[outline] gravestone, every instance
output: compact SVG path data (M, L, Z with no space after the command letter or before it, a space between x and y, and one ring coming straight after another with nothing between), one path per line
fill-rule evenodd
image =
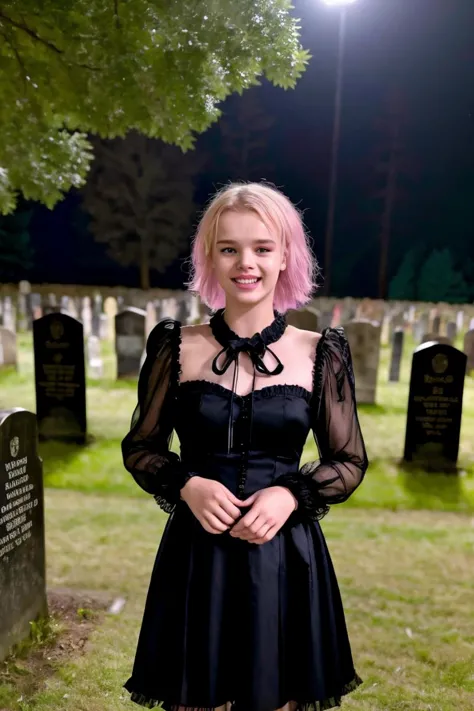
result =
M318 330L322 331L327 328L331 326L333 318L333 311L328 309L320 312L318 327L317 331Z
M425 313L422 313L420 318L421 330L421 336L420 343L424 335L429 332L429 328L430 316L428 312L423 312Z
M301 329L316 332L319 330L319 312L314 309L308 308L304 308L302 309L294 309L288 311L286 315L288 324Z
M10 296L6 296L4 300L3 309L3 326L10 331L16 331L16 309L15 309Z
M93 300L93 304L91 322L91 335L100 338L100 319L102 311L102 298L100 294L95 294Z
M10 366L17 367L17 351L16 334L3 326L0 329L0 368Z
M464 339L464 353L466 354L467 360L466 372L469 373L474 370L474 330L469 330L471 331L466 332Z
M400 369L403 353L404 333L404 329L398 329L393 333L392 342L392 350L389 374L389 382L399 382L400 376Z
M456 323L457 331L462 331L464 327L464 312L460 309L456 314Z
M155 306L153 302L147 302L146 309L146 322L145 326L146 336L151 332L157 323L157 319L156 310Z
M116 299L113 297L107 297L104 302L104 311L107 317L107 340L113 342L115 339L115 318L118 312L118 307Z
M12 646L29 636L31 622L47 613L45 561L44 516L42 463L37 452L37 432L36 417L30 412L18 408L12 411L0 411L0 593L1 597L0 612L0 662L6 657Z
M352 355L356 387L356 399L359 404L374 404L376 400L377 375L380 355L381 325L369 321L359 320L345 324L344 329L348 339Z
M415 322L412 327L413 338L416 344L420 344L422 340L423 335L423 325L421 321L415 321Z
M446 329L447 337L453 344L456 339L457 335L457 326L456 322L450 321L447 324Z
M42 305L41 295L37 293L31 293L31 303L32 321L40 318L43 316Z
M140 370L140 364L142 355L145 349L145 334L146 312L143 310L130 307L115 316L116 334L115 348L117 357L117 378L138 377Z
M39 435L41 439L55 439L84 443L86 439L86 398L83 327L80 322L64 314L57 313L44 316L33 323L35 371L36 399Z
M103 362L100 351L100 339L96 336L90 335L87 342L88 358L88 372L90 377L94 379L98 379L103 377Z
M89 296L85 296L82 302L81 315L81 321L82 319L84 337L88 337L92 332L92 315L91 300Z
M447 336L443 336L436 333L425 333L422 339L422 344L433 341L447 345L452 345L451 340Z
M408 405L404 457L405 461L417 463L427 470L440 471L454 471L458 457L466 360L466 355L452 346L440 343L426 343L418 347L413 354Z

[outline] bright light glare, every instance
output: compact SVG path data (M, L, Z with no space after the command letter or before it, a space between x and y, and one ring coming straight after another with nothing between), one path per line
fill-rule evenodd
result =
M324 4L328 5L329 6L343 6L351 4L357 1L358 0L323 0Z

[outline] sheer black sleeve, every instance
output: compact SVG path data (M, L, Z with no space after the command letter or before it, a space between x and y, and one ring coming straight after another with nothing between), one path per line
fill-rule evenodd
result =
M350 349L343 328L326 328L317 346L314 373L314 386L312 402L312 427L321 461L309 462L303 465L297 474L282 475L275 483L289 488L298 500L298 510L302 516L315 520L321 519L328 513L330 505L345 502L361 483L368 466L367 454L358 419L355 396L355 386Z
M179 456L169 449L173 430L173 415L176 391L179 378L179 353L181 334L180 323L166 318L158 324L149 335L146 348L146 358L139 376L138 389L138 404L132 416L131 429L122 442L122 451L125 468L130 472L140 487L153 496L162 509L168 513L172 512L180 497L180 490L187 479L187 474L183 470Z

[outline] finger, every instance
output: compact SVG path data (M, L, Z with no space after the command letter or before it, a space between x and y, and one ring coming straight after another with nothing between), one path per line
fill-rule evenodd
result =
M213 531L220 533L224 532L228 530L229 526L226 525L216 516L212 513L208 512L203 516L204 519Z
M253 504L257 498L257 493L259 492L257 492L255 493L246 499L242 501L240 501L240 505L245 507L249 506Z
M236 522L234 521L241 516L241 510L230 501L224 498L223 500L219 502L221 508L225 510L228 515L232 517L232 522Z
M223 486L225 497L233 504L238 507L242 506L243 503L242 500L237 497L228 489L224 486Z
M257 537L258 532L267 524L269 528L272 525L267 520L265 516L261 514L261 515L256 518L254 522L247 527L241 534L248 540Z
M258 545L262 545L272 540L280 528L276 525L269 528L265 535L259 538L249 541L251 543Z
M225 510L218 506L218 507L213 508L212 513L221 523L225 525L226 529L230 527L235 523L235 519L230 516L225 511Z
M253 534L249 537L250 542L254 542L254 539L259 540L263 538L266 534L272 527L272 524L271 524L267 522L263 524L265 525L260 526L258 530Z
M251 510L241 518L231 529L231 533L235 533L240 535L240 533L248 528L258 517L260 515L258 511Z

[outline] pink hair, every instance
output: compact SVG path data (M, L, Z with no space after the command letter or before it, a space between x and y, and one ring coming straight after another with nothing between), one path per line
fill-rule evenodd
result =
M250 210L256 213L264 223L280 235L286 255L286 269L280 272L274 295L274 307L280 314L309 302L316 285L318 266L310 248L300 212L282 192L264 183L232 183L217 192L211 200L202 217L193 241L191 257L191 277L188 287L190 291L198 293L202 301L214 311L225 306L225 293L215 278L211 265L211 252L218 229L219 219L223 212L227 210L239 211Z

